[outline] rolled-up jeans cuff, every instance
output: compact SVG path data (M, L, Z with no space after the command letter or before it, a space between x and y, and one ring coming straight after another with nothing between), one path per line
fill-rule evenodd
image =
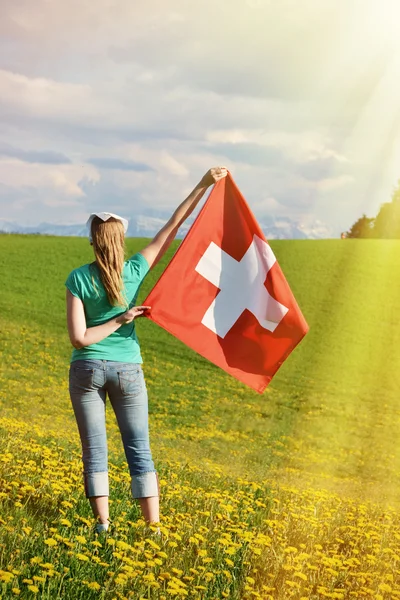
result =
M149 472L141 473L136 475L132 475L131 482L131 486L132 494L133 498L143 498L150 497L159 496L159 492L158 477L157 472Z
M95 496L109 496L109 487L108 470L103 472L97 472L85 473L83 474L84 480L85 494L87 498Z

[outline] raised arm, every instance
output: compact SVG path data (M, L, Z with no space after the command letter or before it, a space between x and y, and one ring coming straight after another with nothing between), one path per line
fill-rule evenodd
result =
M135 318L145 313L151 307L141 306L134 307L107 322L100 325L88 328L86 326L86 320L83 303L79 298L75 296L67 289L66 293L67 311L67 322L69 337L72 345L77 349L99 342L121 327L123 325L129 323Z
M143 249L140 253L145 257L150 267L154 266L162 257L174 239L181 225L193 211L209 186L212 185L227 175L228 170L224 167L214 167L207 172L185 200L177 208L169 220L156 235L150 244Z

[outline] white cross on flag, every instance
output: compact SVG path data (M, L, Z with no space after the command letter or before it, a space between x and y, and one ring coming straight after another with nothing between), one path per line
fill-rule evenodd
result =
M203 356L260 393L264 390L279 367L308 331L308 326L270 247L241 193L229 174L216 184L203 208L163 274L143 304L152 306L150 318Z

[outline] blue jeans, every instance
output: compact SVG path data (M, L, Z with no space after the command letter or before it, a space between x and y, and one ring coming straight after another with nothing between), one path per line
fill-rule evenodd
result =
M126 363L104 360L84 359L71 362L69 373L69 390L82 444L83 478L86 497L109 496L108 463L108 455L105 416L107 393L117 419L131 476L131 489L133 498L159 496L158 474L154 467L149 442L148 411L148 396L141 364Z

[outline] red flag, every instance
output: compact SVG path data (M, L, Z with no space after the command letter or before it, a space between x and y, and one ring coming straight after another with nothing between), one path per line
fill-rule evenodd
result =
M216 183L207 201L168 266L143 304L153 307L148 317L197 352L261 394L280 366L308 331L308 326L271 249L244 198L228 172L227 177Z

